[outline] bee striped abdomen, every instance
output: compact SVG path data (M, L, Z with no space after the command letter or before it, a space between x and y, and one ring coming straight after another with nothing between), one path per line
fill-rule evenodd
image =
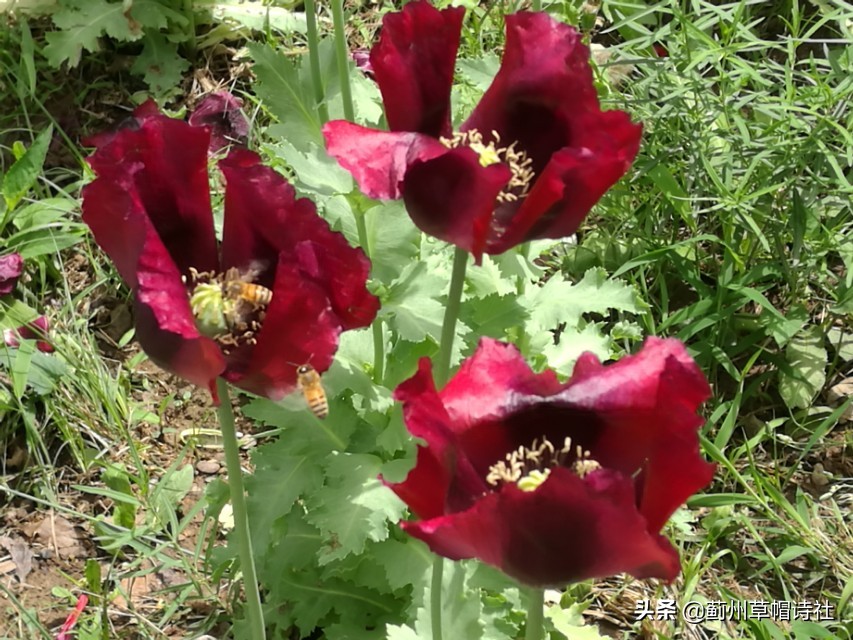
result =
M329 407L327 397L321 381L319 373L310 365L305 364L297 368L297 385L302 392L308 406L314 415L319 419L325 419L329 413Z

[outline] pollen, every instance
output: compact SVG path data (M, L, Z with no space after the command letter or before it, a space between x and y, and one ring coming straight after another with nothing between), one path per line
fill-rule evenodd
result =
M491 139L486 145L482 134L475 129L463 132L455 132L451 138L440 137L442 144L451 149L466 146L478 154L480 164L484 167L499 163L504 163L509 167L512 175L508 183L498 196L498 202L513 202L525 197L528 193L535 177L535 173L532 168L532 161L523 150L516 150L517 141L505 147L500 146L501 140L499 134L495 131L491 132Z
M244 345L253 345L257 343L257 336L264 318L266 305L254 305L246 304L231 293L227 274L217 274L213 272L200 272L190 267L190 282L184 275L183 280L188 289L190 306L197 327L201 333L211 338L219 344L224 354L228 355L234 350Z
M544 437L540 443L536 438L529 448L522 446L506 455L505 460L501 460L490 467L486 480L488 484L498 487L501 483L514 483L523 491L534 491L549 477L552 468L566 465L567 458L572 454L575 460L568 466L580 479L602 466L592 458L590 452L576 446L573 452L571 438L566 437L562 447L558 449Z

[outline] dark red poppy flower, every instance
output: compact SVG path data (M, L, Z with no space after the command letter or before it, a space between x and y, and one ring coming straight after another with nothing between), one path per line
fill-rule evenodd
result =
M26 325L13 329L5 329L3 332L4 344L8 347L19 348L21 340L37 340L37 345L38 350L48 353L54 351L53 346L45 339L49 330L49 320L44 316L40 316Z
M533 373L514 346L484 337L477 350L441 392L435 390L429 359L422 359L418 372L398 387L394 396L403 402L405 420L410 434L427 442L418 450L417 463L404 482L389 485L421 520L402 523L408 533L426 542L434 552L451 559L478 558L526 584L541 587L628 572L636 577L674 579L680 569L677 551L659 532L669 517L688 497L710 482L715 468L700 457L697 431L704 421L695 412L711 391L703 375L678 340L649 338L640 352L605 367L589 352L580 357L570 380L561 384L552 371Z
M365 195L380 199L403 198L411 218L421 230L470 251L478 262L483 253L497 254L530 239L564 237L574 232L599 198L627 171L638 150L642 130L624 111L601 111L589 62L589 51L574 28L558 22L544 13L520 12L506 17L506 48L499 71L481 101L456 134L451 129L450 94L464 8L435 9L425 0L414 0L400 12L386 14L380 38L369 56L383 99L390 132L374 130L339 120L324 125L328 153L353 175Z
M149 115L134 128L120 130L88 159L98 178L83 189L83 218L134 293L136 336L151 359L163 368L212 390L217 375L250 392L278 399L295 387L297 366L310 364L321 373L330 367L341 331L370 325L378 309L378 300L365 289L370 264L360 249L353 248L317 214L313 202L296 198L294 189L281 175L261 164L258 155L243 149L234 150L219 166L225 178L224 217L221 245L216 242L206 164L210 130L160 115Z
M244 146L247 140L249 131L249 123L242 111L242 101L226 91L220 91L208 95L202 100L190 116L188 122L194 126L208 126L211 130L210 152L215 153L230 145Z
M373 79L374 77L374 73L370 58L370 52L366 49L356 49L351 52L351 57L355 63L357 69L359 69L366 77Z
M6 255L0 256L0 295L5 295L13 291L23 269L23 260L20 254L16 253L11 253Z

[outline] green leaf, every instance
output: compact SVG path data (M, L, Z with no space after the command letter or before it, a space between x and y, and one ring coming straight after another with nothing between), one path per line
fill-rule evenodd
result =
M550 606L546 608L545 615L551 622L556 630L568 639L575 640L602 640L610 637L601 634L597 627L585 625L582 614L584 607L576 604L567 609L557 606Z
M314 493L306 499L308 514L307 519L328 537L328 549L319 558L320 565L324 565L353 553L362 553L367 540L378 542L387 539L389 523L398 522L405 510L405 504L379 480L381 461L375 456L364 454L339 454L331 456L326 472L328 485L322 490Z
M408 626L392 625L386 625L386 640L428 640L428 638L419 635L415 630Z
M373 546L372 549L375 560L383 568L388 583L392 590L398 590L412 585L424 583L430 572L433 562L433 556L424 543L416 539L408 537L402 541L391 539L386 540Z
M25 340L20 343L25 350L20 363L16 361L21 350L0 347L0 367L4 367L10 371L16 371L21 375L25 375L25 385L38 395L42 396L50 394L56 387L61 379L67 372L67 366L64 361L53 355L46 354L35 349L35 340Z
M515 292L515 284L503 274L495 261L488 255L484 255L482 265L469 265L466 274L467 291L476 297L484 297L494 294L507 295Z
M472 330L472 337L488 336L500 339L506 338L508 329L522 325L528 319L528 310L519 305L517 295L500 295L495 293L482 298L469 300L463 305L461 317Z
M298 68L290 58L274 51L270 47L255 43L249 43L248 48L254 62L253 71L257 78L254 88L258 96L280 123L274 131L283 137L298 150L305 151L312 144L319 148L324 146L317 107L309 90L303 84L300 79Z
M605 271L600 268L594 268L587 271L580 282L573 284L564 280L556 274L541 287L531 287L521 298L521 303L531 314L525 329L531 334L555 328L565 322L568 327L576 326L584 313L604 313L612 309L637 313L644 311L647 307L638 296L634 288L621 281L608 279Z
M171 524L176 524L176 513L178 506L191 489L194 477L193 465L185 465L179 469L171 467L152 491L151 498L151 504L155 517L163 528Z
M768 334L772 337L780 348L785 346L792 337L804 326L808 319L808 313L805 307L801 305L797 305L790 308L784 316L777 313L763 313L758 317L759 324L763 326Z
M322 472L317 464L314 453L310 448L294 447L294 443L283 439L276 442L259 447L253 457L256 470L252 476L246 478L247 502L255 554L264 554L267 548L274 539L275 523L290 512L300 497L317 489L322 483Z
M371 277L390 284L400 274L401 266L411 263L418 251L421 232L413 224L406 211L402 201L392 201L387 203L380 203L367 209L364 213L367 236L372 265Z
M12 300L8 305L5 300L0 303L0 330L9 329L16 329L29 323L38 318L40 314L38 312L19 300Z
M688 225L692 232L697 233L697 224L691 210L691 199L676 179L664 164L658 163L645 172L661 193L671 205L673 209L684 222Z
M290 34L295 33L304 34L307 30L306 18L304 13L297 13L283 7L264 5L257 3L244 3L238 4L226 2L205 2L216 22L232 21L240 25L258 32L266 31L267 24L273 30L283 34Z
M133 492L128 473L123 466L110 464L103 470L102 479L107 487L118 494L126 496L131 500L116 500L113 509L113 522L117 525L130 530L134 527L137 508L139 504Z
M399 277L390 287L378 316L388 321L390 326L405 340L417 343L429 336L439 341L445 306L434 297L439 292L446 292L448 285L448 279L446 273L441 274L430 271L426 262L421 261L408 264L400 273Z
M313 144L309 145L308 153L304 153L298 150L289 142L281 136L280 142L270 147L275 155L283 159L293 170L297 179L295 186L302 191L308 191L314 195L324 196L349 193L353 188L353 180L349 172L340 167L337 162L326 153L324 148ZM281 125L274 125L268 128L269 135L275 136Z
M827 333L827 339L829 343L837 353L841 360L848 362L853 360L853 333L841 329L836 327L831 327Z
M51 124L36 137L32 145L23 156L16 160L5 175L2 185L2 193L8 210L14 209L17 204L30 190L35 184L39 174L42 170L46 156L53 134L53 128Z
M82 50L94 52L100 48L98 39L104 34L121 41L133 41L142 37L142 24L136 20L123 2L108 2L104 0L66 0L52 15L53 23L60 31L47 32L46 36L47 44L42 51L50 64L56 68L67 61L70 67L75 67L80 61Z
M442 586L442 591L445 595L442 599L442 614L441 619L444 638L479 640L484 632L481 620L482 605L479 590L469 588L467 584L469 567L468 563L452 562L445 562ZM432 638L432 623L428 605L430 598L431 586L426 586L423 593L423 605L417 609L415 628L419 636L425 638Z
M183 73L189 68L189 62L178 55L177 44L168 40L157 32L153 31L146 33L143 50L136 58L131 68L132 72L141 76L154 93L160 95L164 94L178 85L183 77Z
M611 337L601 333L600 328L597 324L590 324L580 330L574 327L567 328L560 335L559 344L549 344L542 351L546 358L550 368L565 376L570 376L573 370L575 362L581 354L588 351L593 353L601 360L606 360L610 357L611 347Z
M478 58L470 58L464 59L460 58L457 62L458 73L462 79L477 89L480 93L484 93L491 84L495 76L500 65L500 60L497 54L489 52Z
M36 87L35 48L30 28L26 19L22 16L18 16L17 20L19 21L21 33L20 46L20 70L18 76L18 89L21 95L27 95L31 96L35 95Z
M827 362L827 355L823 344L824 335L820 327L808 326L797 334L789 343L785 353L788 367L779 370L779 392L788 408L805 408L810 406L812 400L822 388L826 379L825 371Z

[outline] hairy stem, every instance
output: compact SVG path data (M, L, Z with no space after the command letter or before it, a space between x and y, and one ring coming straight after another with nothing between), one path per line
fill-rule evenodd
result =
M348 46L346 38L343 4L343 0L332 0L332 7L335 38L336 59L341 86L341 90L345 119L354 122L354 111L349 76Z
M450 285L442 328L440 348L435 369L434 378L439 389L446 383L449 376L451 356L456 329L456 325L459 313L464 282L468 259L468 252L457 247L455 251Z
M528 610L525 635L525 640L543 640L544 636L544 589L532 588L528 590Z
M316 10L315 0L305 0L304 4L307 26L307 35L309 50L309 56L312 86L314 95L322 125L329 121L328 107L325 101L325 97L321 74L319 54L319 39L317 27Z
M251 632L251 640L266 640L265 627L251 543L247 510L244 492L238 442L236 435L233 411L231 406L228 385L223 379L217 378L217 387L220 403L216 410L221 429L234 521L234 534L237 545L243 579L243 584L247 602L247 611Z
M430 599L431 629L432 627L432 640L442 640L443 636L442 621L442 585L444 562L444 558L440 556L436 556L434 560L432 575Z

